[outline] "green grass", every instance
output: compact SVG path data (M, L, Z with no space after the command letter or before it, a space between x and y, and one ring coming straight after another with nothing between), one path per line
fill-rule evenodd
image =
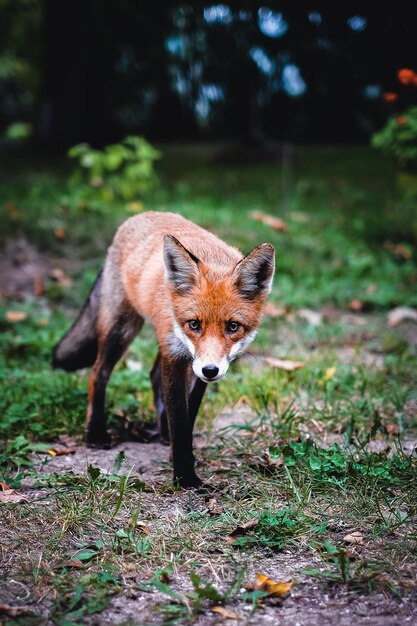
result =
M225 381L209 388L197 424L206 431L203 448L196 451L201 477L218 488L210 495L174 491L167 467L166 478L150 486L138 480L120 456L108 474L91 465L81 474L45 474L46 451L62 434L82 438L87 390L87 374L51 372L51 348L75 317L99 268L116 226L131 214L124 203L84 198L82 188L68 184L68 165L43 161L5 162L0 185L2 243L24 237L38 250L38 259L63 270L73 283L46 275L41 296L15 300L7 294L0 302L0 479L19 490L31 479L41 495L31 503L2 504L2 534L0 588L13 578L31 591L26 614L6 618L6 624L41 624L40 610L58 625L88 623L122 591L128 600L143 595L162 618L190 624L214 605L226 606L248 616L252 610L271 610L273 599L246 584L269 563L287 563L292 575L308 593L329 593L342 587L359 594L382 591L392 598L410 596L416 561L416 461L405 444L415 440L417 347L415 327L409 323L392 328L387 325L387 312L394 306L417 306L417 213L412 195L399 189L391 165L366 148L297 148L285 181L278 161L234 166L217 160L214 147L162 147L164 157L159 165L160 186L143 198L144 209L178 211L246 251L262 241L272 241L277 251L277 275L271 300L287 312L277 319L267 317L249 356L233 366ZM146 327L113 374L108 395L109 422L115 432L132 433L154 418L149 373L156 351L153 331ZM227 408L238 418L245 407L253 419L219 433L211 424ZM249 218L255 208L284 218L289 228L280 234ZM263 356L303 361L304 368L286 373L268 365ZM296 314L301 307L323 312L323 321L315 327ZM353 531L360 532L364 545L353 545L343 539ZM361 301L362 310L353 317L348 308L353 300ZM320 592L312 592L308 580L319 586ZM10 312L23 314L18 322Z

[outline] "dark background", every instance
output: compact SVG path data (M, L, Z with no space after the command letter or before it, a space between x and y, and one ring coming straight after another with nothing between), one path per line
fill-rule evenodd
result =
M368 142L370 134L381 126L390 111L380 98L385 91L396 88L396 71L402 67L415 67L417 60L415 23L410 14L411 3L333 2L277 2L260 3L243 0L223 3L134 0L0 0L0 133L3 145L8 143L7 129L15 122L29 123L36 147L59 152L80 141L87 141L98 147L129 134L141 134L154 141L237 139L258 145L268 140L329 143Z

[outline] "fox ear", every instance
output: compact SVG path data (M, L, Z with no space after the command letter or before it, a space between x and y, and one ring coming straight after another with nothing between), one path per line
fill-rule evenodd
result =
M236 265L233 275L235 284L243 296L249 299L254 299L261 296L265 297L271 292L275 266L274 253L274 249L272 245L268 243L263 243L255 248Z
M164 241L163 252L165 267L165 275L168 282L175 287L176 291L181 294L187 293L197 281L199 274L198 267L199 259L190 252L172 235L164 235Z

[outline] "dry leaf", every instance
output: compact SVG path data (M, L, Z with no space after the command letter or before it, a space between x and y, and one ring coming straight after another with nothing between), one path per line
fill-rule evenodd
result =
M265 591L271 595L278 596L282 596L288 593L293 585L293 581L289 581L285 582L281 581L276 582L261 573L257 573L257 577L256 588Z
M72 286L73 282L72 278L68 276L66 276L63 270L59 268L55 268L51 270L50 275L59 285L66 287Z
M0 490L2 491L6 491L11 489L11 487L5 483L4 482L0 482Z
M287 224L281 219L277 217L270 215L264 213L260 211L252 211L250 215L253 219L259 221L275 230L279 232L285 232L287 229Z
M73 454L76 452L76 448L62 447L58 447L54 448L50 448L46 450L47 453L54 457L56 456L60 456L64 455Z
M405 321L410 321L417 322L417 310L407 307L398 307L388 312L388 324L390 327L394 327L400 324Z
M28 502L28 498L22 494L18 494L14 489L8 489L4 491L0 491L0 503L13 503Z
M28 316L28 313L23 311L18 311L10 310L6 312L6 317L9 322L13 323L17 323L26 320Z
M59 226L54 229L54 233L55 237L58 241L64 241L66 238L66 233L63 227L59 227Z
M359 531L355 531L345 536L343 539L345 542L357 545L363 545L364 543L363 535Z
M66 561L65 561L56 567L63 567L80 568L84 568L86 565L86 563L81 561L82 560L74 559L70 559Z
M286 309L282 307L277 307L275 303L271 302L268 302L263 309L264 315L266 315L273 318L278 318L285 317L286 313Z
M277 358L273 357L264 357L266 362L273 367L287 371L293 371L304 367L305 364L303 362L287 360Z
M354 312L358 312L362 311L364 307L364 303L360 300L358 299L353 299L350 303L349 305L349 309Z
M310 325L315 327L320 325L323 320L323 314L319 312L308 309L301 309L297 312L297 316L307 321Z
M13 606L0 602L0 615L2 614L6 615L10 617L17 617L23 615L32 615L33 613L32 609L27 607L21 607ZM0 622L1 625L4 622Z
M211 611L216 613L228 619L231 619L239 621L239 620L243 620L244 618L236 613L225 608L220 606L216 606L211 608Z
M399 435L400 433L400 429L398 423L391 422L387 422L383 421L383 424L382 424L386 431L389 435Z
M222 508L218 503L216 499L217 498L210 498L206 503L207 508L209 513L212 515L219 515L223 512Z
M257 526L259 522L259 518L254 518L243 524L239 526L237 526L230 534L228 539L232 541L241 536L244 536L248 530L250 530Z
M137 529L146 534L150 534L150 527L145 523L141 521L137 521L136 526Z
M33 280L33 286L35 297L39 297L45 294L45 289L43 281L41 276L35 276Z

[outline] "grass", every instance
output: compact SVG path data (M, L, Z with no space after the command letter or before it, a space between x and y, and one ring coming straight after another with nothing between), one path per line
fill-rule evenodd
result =
M85 373L70 375L49 370L51 349L82 304L117 225L130 214L131 205L96 198L85 201L82 188L69 185L67 164L12 160L1 169L2 245L24 238L36 249L35 263L62 271L44 273L41 295L23 298L10 292L0 301L0 440L0 479L25 494L30 484L38 496L15 504L2 504L2 543L0 550L0 603L20 608L22 613L7 610L6 624L90 624L123 593L128 606L140 598L147 608L146 619L196 624L202 615L210 622L213 605L229 609L249 619L254 610L273 613L282 599L250 585L257 571L295 579L301 592L300 616L308 595L350 593L362 599L382 592L389 601L411 599L415 589L416 541L416 460L408 451L416 432L416 334L411 323L388 327L387 312L395 306L417 306L415 243L417 239L417 216L411 195L399 191L391 165L365 148L298 148L284 181L280 161L226 166L211 147L165 147L159 170L161 185L143 198L144 208L179 211L246 251L261 241L271 241L277 249L278 272L271 300L286 311L280 318L266 317L251 354L235 365L226 382L210 387L199 417L204 445L196 453L202 478L217 488L212 493L178 492L171 486L169 465L159 479L141 482L120 454L107 472L91 463L80 473L49 473L47 458L61 435L82 438L87 380ZM145 328L113 375L108 394L110 425L124 437L154 418L148 373L156 351L152 329ZM279 234L249 217L255 208L285 218L288 231ZM304 368L286 372L267 365L264 356L303 361ZM220 432L212 423L224 410L231 410L237 423ZM298 314L301 308L323 313L318 326ZM243 424L240 415L251 415Z

